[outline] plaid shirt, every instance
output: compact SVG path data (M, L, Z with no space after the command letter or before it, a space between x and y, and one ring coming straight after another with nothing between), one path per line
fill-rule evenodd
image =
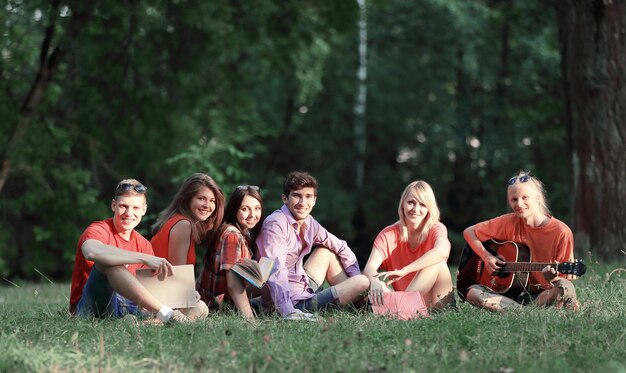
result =
M205 257L204 266L197 283L197 289L201 296L202 300L206 302L209 308L216 309L224 300L229 299L227 287L226 271L231 269L236 262L243 258L252 258L252 254L247 241L240 230L232 225L226 225L222 232L214 250L210 250Z

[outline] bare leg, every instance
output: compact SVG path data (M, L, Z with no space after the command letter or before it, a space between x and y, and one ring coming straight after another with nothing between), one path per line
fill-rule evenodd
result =
M255 318L245 286L245 280L240 277L234 272L231 270L226 271L227 287L228 293L239 313L242 316L246 319L251 321Z
M340 306L344 306L350 304L359 299L365 291L369 289L370 284L369 280L366 276L362 275L358 275L349 278L342 282L334 286L338 298L338 302Z
M423 269L417 272L415 276L405 291L420 291L429 308L442 308L454 301L452 278L446 262L441 262L432 266Z
M343 268L337 255L328 249L323 247L318 247L310 256L304 265L305 270L314 281L321 285L326 280L330 285L334 287L338 300L339 305L343 306L351 303L358 299L360 295L369 288L369 280L365 275L360 275L349 277Z
M538 295L534 302L535 306L543 306L545 307L553 305L558 308L565 307L570 310L577 311L579 308L579 304L577 300L575 288L570 280L561 279L556 281L553 287L544 291Z
M323 247L318 247L309 257L304 265L304 268L312 279L318 284L321 285L326 280L332 286L336 285L348 279L348 277L343 268L336 254L328 249Z
M490 310L499 312L511 309L521 309L523 306L509 298L486 290L480 287L472 286L467 293L466 300L476 306Z
M440 263L441 267L438 274L437 279L428 295L430 302L430 306L435 309L441 309L449 305L455 305L454 289L450 272L446 263Z

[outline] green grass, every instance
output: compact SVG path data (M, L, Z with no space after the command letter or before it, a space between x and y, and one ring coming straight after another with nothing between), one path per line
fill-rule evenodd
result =
M257 325L251 325L231 314L214 314L206 320L194 324L169 327L133 324L132 320L90 320L70 318L67 313L68 284L30 284L0 287L0 372L55 371L149 372L154 371L186 372L191 371L219 372L242 371L269 372L282 371L313 372L446 372L450 371L487 372L524 372L539 371L562 372L626 372L626 272L612 270L624 266L595 264L588 266L588 274L576 281L582 311L575 313L553 309L526 308L521 312L501 314L490 313L461 303L457 312L447 311L422 320L398 321L378 318L363 311L325 313L323 323L281 321L277 318L265 318Z

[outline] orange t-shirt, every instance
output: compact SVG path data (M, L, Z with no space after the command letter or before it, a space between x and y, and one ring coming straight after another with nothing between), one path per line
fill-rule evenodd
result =
M153 251L149 241L140 234L133 230L129 240L127 241L119 235L114 226L112 218L102 221L94 222L87 227L79 239L76 253L71 285L70 308L70 312L74 313L76 307L82 296L82 292L93 266L94 262L86 260L81 249L83 243L89 239L94 239L108 245L117 247L125 250L153 255ZM128 264L126 266L131 274L136 275L136 269L143 267L143 264Z
M435 243L438 238L447 238L447 229L442 223L438 222L431 227L425 240L416 247L412 248L407 241L401 241L401 228L400 224L396 223L385 228L379 233L374 242L374 248L379 251L383 258L380 268L386 271L390 271L400 269L415 261L434 247ZM391 284L396 291L404 291L412 281L415 274L410 274Z
M170 260L168 251L170 232L175 224L182 220L189 220L181 214L176 214L165 222L161 229L152 237L151 242L155 255L166 259ZM196 265L195 243L190 235L190 244L188 248L188 253L186 261L186 264Z
M532 227L526 224L524 220L511 213L474 225L474 230L478 239L483 242L492 239L499 241L511 241L526 245L531 253L531 262L557 262L562 263L574 260L573 249L573 234L569 227L561 221L551 216L548 223L539 227ZM542 272L531 272L529 278L530 292L538 292L549 287L549 283L543 276ZM559 277L567 278L567 276L559 274Z

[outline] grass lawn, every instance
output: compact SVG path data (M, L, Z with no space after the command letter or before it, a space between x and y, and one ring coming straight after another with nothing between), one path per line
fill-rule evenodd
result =
M495 314L461 303L458 311L447 311L422 320L400 321L378 318L366 312L336 311L322 314L324 321L318 323L286 321L275 318L265 318L254 326L229 313L211 315L208 319L194 324L169 327L134 324L132 320L91 320L70 318L67 312L68 284L19 284L0 287L0 372L67 371L141 372L145 371L264 372L288 371L305 372L446 372L450 371L475 372L626 372L626 271L618 270L626 265L604 265L588 262L587 274L575 282L582 308L578 313L529 307L518 313Z

